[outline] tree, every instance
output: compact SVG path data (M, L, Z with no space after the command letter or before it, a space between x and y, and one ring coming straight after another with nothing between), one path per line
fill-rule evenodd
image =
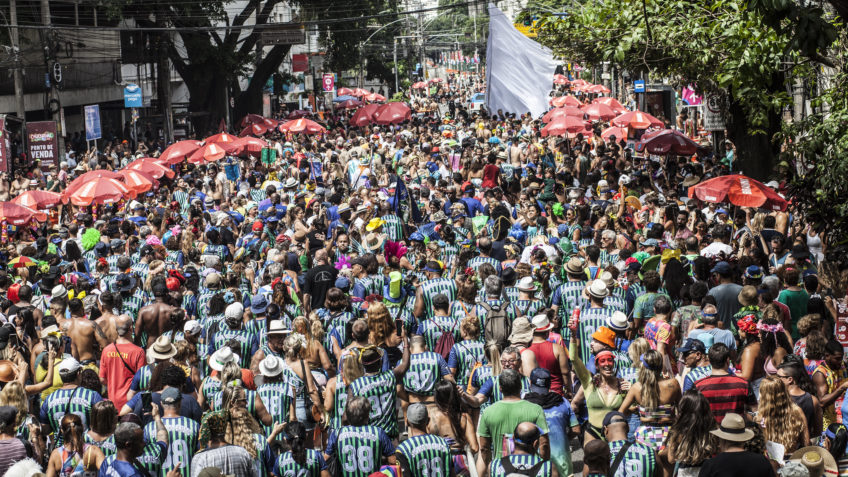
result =
M677 0L659 2L614 0L609 2L587 2L567 11L567 16L544 15L539 28L539 39L564 57L594 65L609 61L634 74L642 72L665 78L669 77L681 84L695 84L700 91L723 93L727 99L726 123L729 139L736 144L740 166L746 174L762 178L772 173L781 146L773 138L782 129L781 114L793 101L786 88L796 78L811 74L810 62L819 60L832 31L824 28L817 33L808 29L800 37L798 30L784 25L788 12L781 13L771 6L764 10L740 0L720 0L694 3ZM795 16L818 25L827 24L820 10L809 7L798 7ZM785 0L758 0L776 3Z

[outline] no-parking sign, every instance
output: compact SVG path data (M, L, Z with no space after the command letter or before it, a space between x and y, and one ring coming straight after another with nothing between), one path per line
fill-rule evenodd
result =
M334 74L330 73L325 73L322 78L323 92L330 92L334 91L335 87L334 83L335 79Z

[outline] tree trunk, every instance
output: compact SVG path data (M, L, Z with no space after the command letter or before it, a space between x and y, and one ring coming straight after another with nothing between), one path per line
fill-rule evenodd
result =
M263 105L262 103L264 88L268 80L277 70L290 49L290 45L277 45L266 55L256 68L249 84L247 88L236 96L232 121L236 125L247 113L262 114L263 110Z
M223 75L215 74L214 68L207 68L203 66L194 66L195 72L191 76L197 80L185 82L190 94L189 109L190 113L201 113L192 116L192 123L199 138L203 138L217 131L218 124L226 114L226 97L225 93L226 79Z
M733 172L740 173L761 181L767 180L774 175L774 167L780 151L779 145L770 140L781 130L781 119L779 113L770 113L768 118L769 124L764 133L756 134L751 134L747 115L742 105L731 97L729 103L726 127L728 134L728 138L736 147L736 159L733 165ZM724 151L717 151L717 155L723 155Z

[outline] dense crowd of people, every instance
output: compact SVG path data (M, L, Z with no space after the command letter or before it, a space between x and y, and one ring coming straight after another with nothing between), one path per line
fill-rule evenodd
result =
M266 134L270 153L199 164L181 163L150 192L114 204L57 208L47 222L3 229L2 263L16 263L0 272L0 476L161 476L391 477L640 476L795 476L848 475L848 428L842 424L848 380L842 346L833 336L842 294L818 274L828 255L827 243L793 206L781 213L688 199L687 188L728 172L733 153L695 158L638 154L625 138L601 137L602 122L591 133L542 138L539 119L471 110L458 99L474 93L451 79L412 97L413 119L398 125L350 127L346 111L327 115L324 135ZM23 170L1 188L12 197L31 189L62 191L77 174L96 169L116 169L141 156L158 157L166 145L156 141L139 144L137 156L127 143L67 156L58 171Z

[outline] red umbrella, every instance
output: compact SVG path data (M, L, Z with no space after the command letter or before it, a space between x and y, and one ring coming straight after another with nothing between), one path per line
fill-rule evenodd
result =
M601 136L604 140L608 140L611 136L615 136L617 141L627 138L628 134L626 128L622 128L613 126L609 127L602 131Z
M568 84L569 82L568 78L564 75L560 74L554 74L553 84L561 85Z
M296 110L289 113L286 117L287 119L292 120L298 119L311 115L311 112L306 110Z
M372 93L362 98L370 102L383 102L387 100L384 96L377 93Z
M61 203L61 194L59 193L41 190L28 190L12 199L13 203L35 210L40 209L49 209Z
M590 85L588 86L583 90L589 93L597 93L608 94L611 92L610 89L602 85L598 84L599 85Z
M228 152L219 144L212 142L204 145L189 156L188 161L193 164L198 164L206 162L214 162L224 157Z
M243 128L252 124L260 123L264 120L263 116L257 114L249 113L241 120L240 124Z
M212 136L208 137L204 140L204 143L207 144L213 143L223 148L227 153L231 153L233 154L238 153L239 150L236 144L238 137L224 132L225 133L219 133Z
M350 123L355 126L360 127L371 124L374 120L374 116L381 105L375 104L368 104L358 109L351 118Z
M371 94L371 92L361 88L357 88L350 92L351 97L352 96L361 97Z
M589 83L582 79L577 79L571 81L572 86L579 87L584 86L589 84Z
M175 171L167 167L160 162L153 158L141 158L127 165L126 169L132 169L139 170L150 175L155 179L161 179L164 175L172 179L175 175Z
M541 132L543 137L550 135L559 136L569 133L575 133L584 132L586 129L586 125L584 121L573 116L565 116L557 118L550 123L543 127Z
M272 119L268 118L264 118L262 123L267 129L271 129L275 128L279 125L279 121Z
M46 220L46 215L26 207L13 202L0 202L0 221L4 221L9 224L16 225L23 225L27 223L34 217L41 221Z
M97 177L93 177L82 182L74 189L67 188L63 197L64 202L70 201L73 204L79 206L87 206L93 204L102 204L113 203L125 198L135 198L136 192L130 189L120 180L103 176ZM120 178L120 174L116 174Z
M411 110L409 106L402 102L392 102L381 106L379 108L374 116L374 122L381 125L394 124L398 124L411 118Z
M414 89L426 89L427 85L427 83L425 82L415 82L417 83L413 83L411 87Z
M342 102L338 104L339 107L343 109L352 109L357 107L362 106L363 103L361 101L353 99L349 99Z
M251 137L241 137L237 142L240 148L241 153L245 153L255 155L253 156L258 156L263 148L269 147L269 144L265 140L257 138Z
M759 207L781 211L785 210L788 204L786 200L781 197L772 189L758 181L738 174L717 177L700 183L688 189L688 196L692 198L696 197L703 201L717 203L727 201L735 205L745 207Z
M582 106L583 103L573 96L569 95L567 96L563 96L554 98L551 100L551 104L556 107L560 107L569 106L577 107Z
M636 144L636 151L640 152L646 150L649 154L660 155L673 154L677 155L690 156L696 153L699 145L693 141L686 135L676 130L667 129L644 135L639 143Z
M201 144L199 141L193 140L185 140L183 141L179 141L166 148L158 158L161 159L170 165L177 164L185 160L190 155L200 148Z
M436 77L429 80L430 83L441 83L445 81L441 78Z
M143 171L136 169L124 169L117 172L121 175L123 181L127 188L133 191L137 194L143 193L158 185L158 181L151 175Z
M249 135L253 135L257 136L265 134L267 131L267 127L262 123L256 123L248 126L243 129L239 134L241 137Z
M566 116L572 116L578 118L582 120L584 116L584 112L580 109L572 106L563 106L565 107L550 109L542 118L543 123L549 123L558 118Z
M296 120L287 122L279 126L279 131L284 132L314 134L327 131L324 127L317 123L308 119L301 118Z
M663 122L649 114L637 110L635 111L625 113L617 117L612 120L613 125L635 129L646 129L650 127L663 127Z
M619 114L622 114L628 111L617 99L610 97L598 97L593 100L592 103L597 103L604 104L610 107L611 109Z
M601 120L606 121L615 118L617 114L613 109L608 106L601 103L591 103L593 104L586 105L581 108L583 112L585 112L588 117L593 120Z
M344 87L340 88L339 88L337 92L337 96L344 96L346 95L353 96L354 91L349 88Z

